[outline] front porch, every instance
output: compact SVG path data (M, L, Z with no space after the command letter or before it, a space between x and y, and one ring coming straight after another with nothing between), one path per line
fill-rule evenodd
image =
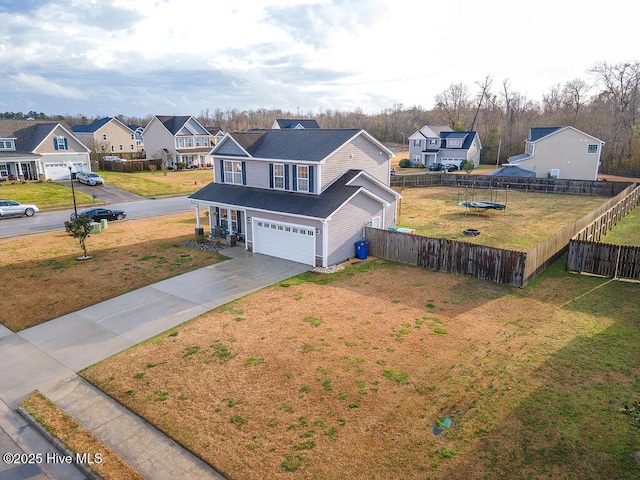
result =
M21 182L28 181L36 181L40 179L36 161L28 160L25 161L21 160L16 160L0 159L0 177L5 180Z
M195 202L196 212L196 234L204 235L207 227L209 238L229 245L242 244L246 244L247 220L246 211L222 206L204 206L204 214L208 221L206 226L201 225L201 205Z

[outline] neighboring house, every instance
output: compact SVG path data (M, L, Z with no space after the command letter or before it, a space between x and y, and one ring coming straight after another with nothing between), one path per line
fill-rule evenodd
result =
M218 143L218 141L222 139L223 138L225 133L222 129L223 128L219 127L215 126L216 127L205 127L209 133L211 138L211 144L212 146Z
M532 127L525 143L525 153L508 158L507 162L511 165L516 165L521 168L535 173L535 177L542 178L571 179L578 180L597 180L602 148L605 142L570 126L561 126L557 127Z
M183 163L187 166L202 166L206 164L206 156L211 149L211 136L208 130L203 126L192 116L154 116L143 131L144 143L147 159L156 158L161 158L168 168L176 168L176 163Z
M276 129L227 134L211 151L214 162L214 181L189 197L196 206L196 217L199 223L200 208L204 208L209 217L209 229L213 233L220 229L236 234L248 250L316 266L328 266L347 260L355 255L354 244L362 238L365 225L383 228L396 226L396 201L402 197L389 187L390 175L390 159L394 154L364 130L348 129Z
M464 160L472 162L475 168L479 165L482 146L476 131L460 132L454 132L446 127L436 126L424 126L409 137L409 160L414 167L420 164L427 166L437 163L453 164L459 167Z
M315 119L276 119L272 125L272 129L308 129L312 128L319 129L320 127Z
M55 122L27 120L6 120L0 119L0 176L18 181L43 179L58 180L70 178L69 161L72 166L74 172L85 171L91 171L89 153L89 149L77 139L67 127Z
M85 145L94 152L109 154L118 154L133 153L139 151L136 141L135 132L128 126L124 124L115 117L105 117L94 122L88 125L76 125L72 127L74 135Z
M127 125L134 133L135 147L137 152L141 152L144 151L144 142L143 137L144 127L137 125Z

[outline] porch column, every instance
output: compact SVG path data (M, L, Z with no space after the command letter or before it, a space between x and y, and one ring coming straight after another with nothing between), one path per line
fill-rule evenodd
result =
M204 231L200 224L200 213L199 204L197 203L195 204L196 216L196 222L195 235L196 237L204 235Z
M23 173L22 171L22 167L21 162L22 161L18 160L18 164L17 169L18 169L16 177L20 182L24 182L25 178Z
M322 250L323 248L322 255L322 267L324 268L328 267L328 224L325 219L322 223Z

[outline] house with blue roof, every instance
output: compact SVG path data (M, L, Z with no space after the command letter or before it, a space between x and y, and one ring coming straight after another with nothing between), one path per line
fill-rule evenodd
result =
M343 262L355 256L354 244L362 238L364 227L390 228L395 226L397 216L396 205L400 195L389 187L392 152L363 129L294 129L253 130L240 133L227 133L210 151L214 166L213 182L188 197L196 208L197 229L202 209L208 214L210 234L227 233L242 242L247 250L315 266L325 267Z
M86 125L76 125L72 127L75 136L85 145L91 150L97 153L102 153L110 155L129 154L140 151L135 131L114 117L105 117Z
M482 147L478 134L474 131L455 132L447 127L429 126L424 126L409 137L409 159L413 167L421 164L428 168L431 165L439 163L446 165L454 165L459 168L464 160L473 163L474 167L479 166Z
M546 178L584 180L597 180L602 150L605 142L579 130L571 126L557 126L555 127L532 127L525 142L525 152L508 158L506 166L519 168L538 178ZM501 173L506 174L513 170L505 169Z

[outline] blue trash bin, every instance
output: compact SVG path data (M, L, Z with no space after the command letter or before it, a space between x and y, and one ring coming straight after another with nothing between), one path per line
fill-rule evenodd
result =
M363 239L355 243L356 256L358 259L363 260L367 259L368 253L369 243L367 240Z

